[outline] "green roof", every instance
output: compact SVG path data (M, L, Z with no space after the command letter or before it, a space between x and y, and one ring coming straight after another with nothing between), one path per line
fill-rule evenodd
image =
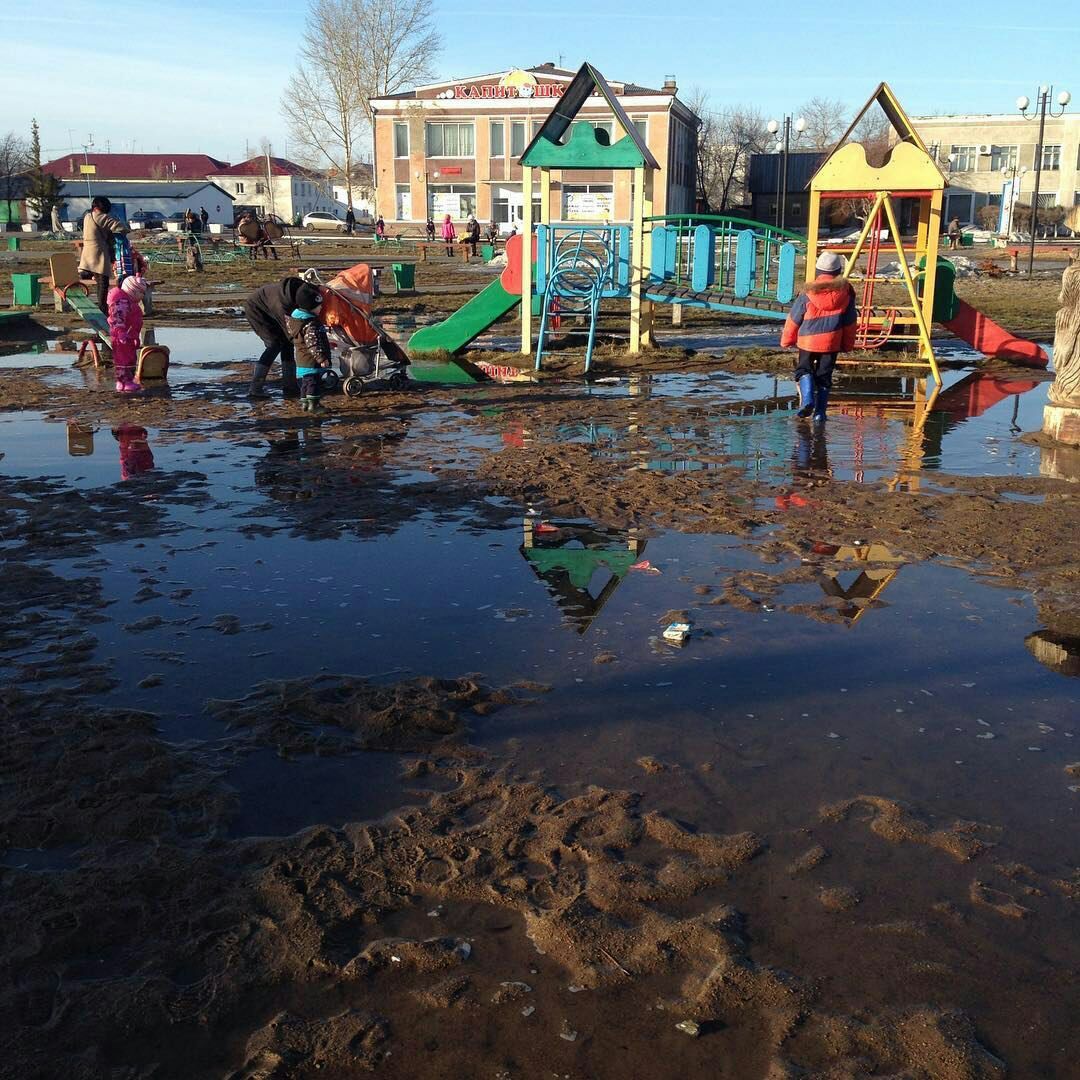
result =
M584 63L555 105L520 159L522 165L554 168L589 169L630 169L643 166L652 170L659 170L659 165L604 78L592 65ZM588 123L574 124L575 117L594 94L599 93L613 113L617 124L627 134L612 146L603 143ZM561 141L573 123L571 137L564 145Z

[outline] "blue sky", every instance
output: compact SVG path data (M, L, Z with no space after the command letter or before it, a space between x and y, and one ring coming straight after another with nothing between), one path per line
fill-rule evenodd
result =
M1080 12L1060 6L1061 18L1041 23L1029 7L1002 0L962 0L949 6L918 0L902 6L866 4L849 15L842 9L781 0L762 10L758 27L720 7L700 10L643 0L591 0L587 7L560 0L486 6L475 0L436 0L438 25L445 41L438 74L459 76L552 60L573 68L587 58L609 77L654 85L674 74L684 95L696 86L708 91L714 104L751 103L770 116L793 110L814 95L842 99L855 111L882 78L890 83L910 113L1011 111L1015 98L1045 81L1072 91L1080 108ZM271 0L241 7L221 0L147 1L129 6L95 0L58 0L31 6L10 1L0 15L4 54L0 67L0 128L28 131L32 115L40 121L44 149L51 157L81 146L92 132L98 150L204 152L235 161L265 135L284 154L287 134L277 108L304 18L307 0ZM96 37L102 44L91 53L84 44Z

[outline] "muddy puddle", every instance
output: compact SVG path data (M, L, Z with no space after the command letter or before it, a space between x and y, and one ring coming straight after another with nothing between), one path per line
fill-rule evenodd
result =
M256 409L207 383L241 384L251 336L160 330L182 375L171 400L0 412L0 555L5 571L0 710L6 721L1 867L16 944L1 955L0 1039L22 1075L299 1076L628 1077L648 1055L654 1076L719 1074L744 1079L902 1075L946 1080L1067 1075L1080 1048L1069 1024L1080 956L1070 928L1080 887L1073 840L1080 801L1080 633L1053 598L1071 586L1070 485L1040 480L1045 451L1019 438L1039 425L1045 381L953 371L934 401L913 380L842 378L825 430L794 422L791 382L763 375L665 374L582 384L481 388L343 402L315 421L276 401ZM970 534L997 544L999 562L964 545Z

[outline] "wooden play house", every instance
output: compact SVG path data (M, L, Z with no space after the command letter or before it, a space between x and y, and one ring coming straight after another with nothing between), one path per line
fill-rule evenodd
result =
M895 366L928 367L939 383L940 379L929 332L934 319L934 303L945 178L887 83L881 82L811 181L807 245L807 280L813 280L815 262L823 246L820 232L822 219L839 202L865 220L855 244L827 245L847 258L845 272L855 288L860 314L856 342L858 348L876 349L893 342L916 345L916 362L889 362ZM882 109L898 139L879 166L869 163L864 146L847 141L875 103ZM911 200L915 229L914 243L901 235L900 200ZM881 275L883 253L899 263L900 280ZM920 268L913 274L911 264Z

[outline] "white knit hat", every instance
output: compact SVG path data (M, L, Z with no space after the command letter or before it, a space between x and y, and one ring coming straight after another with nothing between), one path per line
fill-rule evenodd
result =
M818 258L816 264L816 271L826 273L838 274L842 272L844 268L844 261L842 257L835 252L825 251Z

